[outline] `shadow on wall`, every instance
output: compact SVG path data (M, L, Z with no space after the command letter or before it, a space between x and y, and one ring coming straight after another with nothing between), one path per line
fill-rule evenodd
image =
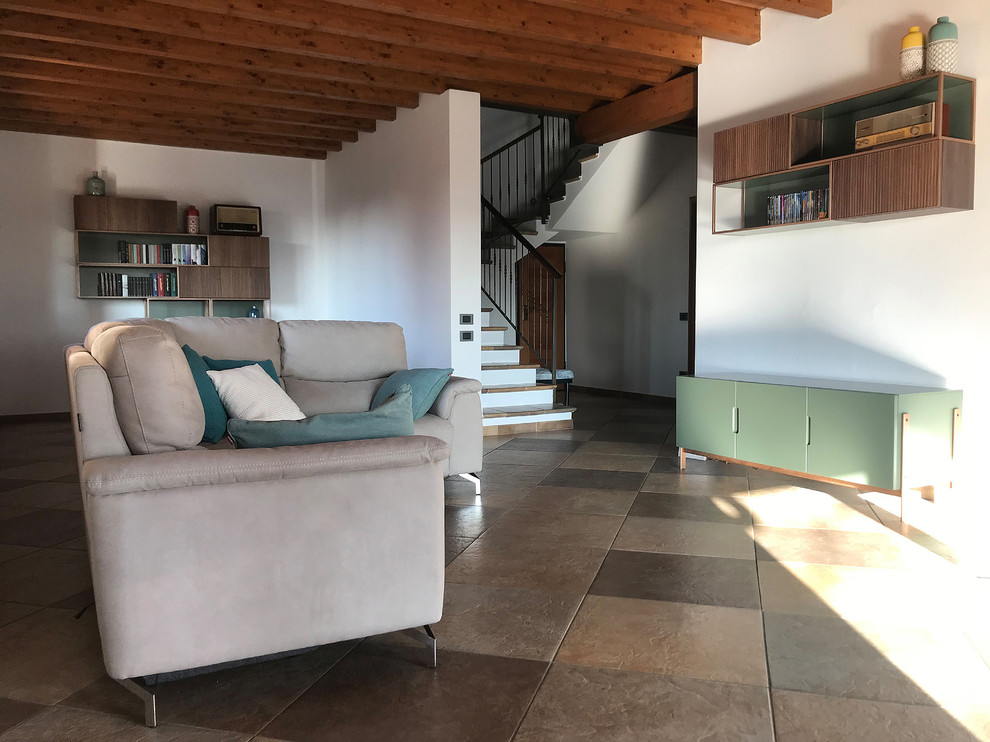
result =
M722 328L716 332L706 331L700 324L697 333L697 371L699 375L735 372L911 385L944 388L946 384L946 377L907 360L819 329L800 326L763 327L757 330L750 328Z

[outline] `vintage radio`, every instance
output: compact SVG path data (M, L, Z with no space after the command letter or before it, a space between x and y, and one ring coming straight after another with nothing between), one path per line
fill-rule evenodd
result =
M855 137L859 139L886 132L927 124L934 124L935 103L932 102L857 121L855 127Z
M855 149L858 151L894 142L931 136L933 132L933 124L928 123L906 126L896 129L860 137L855 140Z
M216 234L239 235L260 236L262 231L261 208L254 206L240 206L216 204L211 207L211 233Z

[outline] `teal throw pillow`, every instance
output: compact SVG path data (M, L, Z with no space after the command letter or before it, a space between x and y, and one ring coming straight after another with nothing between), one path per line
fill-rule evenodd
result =
M386 380L376 394L372 402L372 408L377 406L402 385L409 385L412 391L412 412L414 421L425 415L441 392L452 372L452 368L441 369L437 368L418 368L401 370L394 373Z
M203 436L203 440L213 443L217 442L225 435L228 416L214 385L207 373L210 369L203 357L186 344L182 348L193 376L203 406L205 417L205 428Z
M219 371L223 371L255 364L260 365L276 383L281 384L272 360L219 360L204 356L203 359L210 370Z
M393 396L377 407L365 412L319 414L302 420L258 421L229 419L227 430L239 448L253 448L302 445L339 441L413 435L412 394L408 385L402 385Z

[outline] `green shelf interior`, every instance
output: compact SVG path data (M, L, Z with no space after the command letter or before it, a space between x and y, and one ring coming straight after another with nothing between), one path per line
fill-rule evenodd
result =
M213 299L213 316L228 317L248 317L252 306L257 307L260 316L265 317L265 309L263 300L221 300Z
M207 304L206 300L158 299L153 299L149 302L148 317L163 319L174 317L199 316L207 316Z
M829 186L829 166L813 167L749 179L740 183L744 191L743 206L743 228L749 228L764 226L768 225L767 212L767 201L768 197L821 189Z

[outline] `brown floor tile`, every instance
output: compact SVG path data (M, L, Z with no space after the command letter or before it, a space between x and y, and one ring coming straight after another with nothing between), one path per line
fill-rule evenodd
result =
M265 736L297 742L336 740L355 742L407 739L419 742L508 742L547 670L543 662L440 650L437 670L424 667L421 649L377 643L366 642L353 651L262 731Z
M573 742L577 740L593 740L597 742L680 742L688 740L725 740L755 742L770 742L773 738L767 689L759 687L607 669L558 664L551 668L513 742Z
M231 732L203 729L162 723L153 731L147 729L142 723L94 712L55 706L47 709L0 736L0 742L21 742L28 740L35 742L59 742L63 740L98 740L102 742L133 742L153 739L157 742L248 742L250 736Z
M32 613L42 610L42 607L18 603L0 602L0 626L4 626Z
M759 525L815 529L815 528L877 533L885 530L866 502L854 500L840 500L827 493L799 487L773 487L775 488L752 489L747 503L755 523Z
M38 509L0 522L0 544L46 547L61 543L84 535L84 521L82 513L56 508Z
M541 486L535 488L517 503L517 507L533 510L559 510L582 513L595 513L607 515L626 515L637 494L633 491L613 490L599 490L577 487Z
M52 605L86 589L91 585L89 560L86 552L57 549L43 549L0 564L0 600L43 606Z
M597 430L591 440L605 442L663 444L667 436L667 431L660 426L648 425L632 425L623 423L614 425L610 424L603 426Z
M0 628L0 657L4 657L0 669L0 697L45 704L56 703L105 674L100 642L94 611L89 611L77 620L69 610L43 609Z
M520 436L510 440L500 447L501 450L541 451L559 453L570 453L585 445L581 440L557 439L545 437L524 437Z
M744 496L748 494L749 485L746 477L736 476L720 476L670 473L651 473L647 478L641 490L645 492L652 492L691 495L700 495L712 497L725 497Z
M356 642L341 642L290 657L252 664L153 685L160 722L254 734L269 722L356 646ZM143 707L139 699L110 678L104 676L63 701L61 705L105 713L136 722L143 721Z
M558 662L690 677L766 687L767 681L761 614L757 610L607 597L588 595L573 622L556 657Z
M977 738L958 720L945 710L937 707L833 697L773 689L772 698L777 742L917 742L976 742Z
M609 471L578 469L566 469L558 468L539 483L544 486L577 487L631 491L638 491L642 485L646 475L638 472Z
M54 482L28 482L24 487L13 489L0 493L0 504L11 506L16 506L38 508L46 508L81 499L79 487L73 484Z
M948 571L950 564L931 552L891 532L869 533L833 530L755 526L754 531L758 559L770 561L799 562L893 569L942 569Z
M434 627L441 647L451 650L548 661L552 659L584 595L579 592L570 594L510 588L451 583L446 586L442 620Z
M87 540L85 536L81 536L62 543L57 544L54 548L67 549L82 551L86 551L88 548Z
M548 472L565 460L569 454L565 452L537 451L507 448L503 446L484 456L484 466L488 467L494 464L509 465L524 467L534 467Z
M569 457L561 464L561 468L612 471L649 472L655 460L653 456L606 454L587 453L582 450Z
M445 533L448 537L471 538L476 538L483 533L504 514L505 510L501 508L473 506L449 506L445 507Z
M41 705L8 699L4 698L0 698L0 734L45 709L45 706Z
M774 688L869 700L936 705L942 705L950 709L990 702L990 672L960 631L939 627L931 628L896 624L892 622L869 622L833 617L788 615L767 613L764 618L771 683Z
M0 505L0 527L2 527L3 522L8 520L35 512L35 509L23 507L11 507Z
M629 443L592 440L583 444L578 452L582 454L593 455L607 455L642 456L654 459L659 453L662 444L654 443Z
M628 516L692 520L740 525L750 525L752 521L743 497L707 497L696 495L688 495L641 492L637 497L629 511Z
M972 613L968 581L946 575L920 574L914 571L786 562L760 562L758 566L763 609L768 612L841 617L866 620L884 620L921 625L948 625Z
M91 608L95 601L94 593L92 588L89 588L66 598L52 605L53 608L57 608L69 610L77 612L85 608Z
M586 591L592 582L607 552L602 548L524 543L481 538L466 549L446 568L446 582L513 587L565 592Z
M0 493L16 489L30 485L34 483L32 480L22 479L10 479L0 478Z
M750 526L689 520L628 516L613 543L612 549L632 551L643 551L743 559L755 559L755 552Z
M623 521L623 516L580 513L558 510L529 510L517 507L505 513L484 535L485 541L496 540L508 543L557 544L563 546L580 546L607 549L612 542Z
M24 464L0 471L0 478L9 479L23 479L37 481L57 481L70 475L74 477L78 476L77 467L74 462L61 462L37 461L32 463Z
M456 557L475 541L475 538L452 537L445 537L445 565L449 565Z
M533 434L531 433L521 437L526 440L538 439L543 440L563 440L584 442L588 440L594 436L595 431L590 429L577 428L552 431L545 431Z
M738 464L732 464L712 459L705 460L687 459L685 469L681 470L678 456L673 458L659 458L652 469L652 473L663 473L720 476L747 476L751 468Z
M612 550L606 558L588 593L595 595L743 608L760 609L760 602L756 566L752 560Z
M23 556L37 550L38 547L9 545L0 544L0 563Z

